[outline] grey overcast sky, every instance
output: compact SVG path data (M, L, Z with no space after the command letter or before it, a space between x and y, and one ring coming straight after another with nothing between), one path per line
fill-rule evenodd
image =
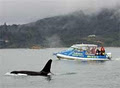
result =
M97 11L101 8L105 7L112 8L116 6L120 5L120 0L0 0L0 24L3 24L5 22L8 24L22 24L27 23L41 19L47 17L49 17L57 15L66 14L74 11L81 10L88 10L86 11L90 10Z

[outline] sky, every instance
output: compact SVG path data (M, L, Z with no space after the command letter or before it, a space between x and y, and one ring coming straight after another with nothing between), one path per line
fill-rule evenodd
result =
M120 0L0 0L0 24L4 24L5 21L8 24L23 24L36 21L43 18L50 17L54 16L59 15L67 14L78 10L89 11L98 11L102 8L112 8L120 5Z

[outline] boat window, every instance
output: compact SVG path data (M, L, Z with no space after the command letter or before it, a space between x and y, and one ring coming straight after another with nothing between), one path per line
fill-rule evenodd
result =
M95 55L96 51L95 53L96 49L96 47L88 47L87 49L87 53L88 55L93 54Z
M73 50L75 49L71 47L67 49L69 50L67 51L71 50Z
M86 50L86 47L82 47L83 50Z
M83 50L84 49L81 48L77 49L77 51L82 52Z

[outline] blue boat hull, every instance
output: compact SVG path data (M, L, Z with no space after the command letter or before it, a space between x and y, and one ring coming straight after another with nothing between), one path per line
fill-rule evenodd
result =
M93 55L85 57L81 57L71 56L60 54L56 54L57 58L59 59L63 59L76 60L89 61L87 60L98 61L106 61L110 60L108 57L104 56L97 56Z

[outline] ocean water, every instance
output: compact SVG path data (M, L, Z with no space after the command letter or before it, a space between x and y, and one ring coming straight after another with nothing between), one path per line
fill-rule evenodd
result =
M112 59L111 61L107 61L103 63L101 62L83 62L72 60L58 60L54 55L53 57L53 53L58 52L62 50L65 50L65 48L49 48L37 50L29 49L0 49L0 88L120 88L120 48L112 48L108 47L110 48L106 48L106 52L111 52L112 54ZM32 77L34 76L11 76L5 75L5 74L14 70L23 70L40 71L44 66L49 59L51 59L53 60L52 64L51 71L54 75L51 76L51 78L47 77L38 76Z

